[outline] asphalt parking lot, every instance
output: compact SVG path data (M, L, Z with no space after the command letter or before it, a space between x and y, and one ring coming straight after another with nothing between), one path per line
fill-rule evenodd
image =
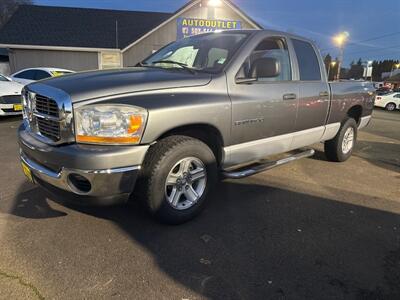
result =
M313 158L305 159L244 180L221 182L213 194L209 206L200 217L189 223L179 226L168 226L157 224L136 205L100 208L87 207L83 208L69 207L60 204L55 196L50 196L25 180L19 164L16 132L20 118L7 118L0 121L0 299L199 299L203 298L220 299L400 299L400 112L389 113L376 109L371 125L359 134L357 149L350 160L343 164L327 162L324 158L321 145L314 145L317 152Z

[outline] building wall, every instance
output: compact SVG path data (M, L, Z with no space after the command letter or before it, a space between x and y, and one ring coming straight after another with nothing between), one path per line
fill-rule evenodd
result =
M163 46L177 39L177 17L168 23L139 42L127 50L123 54L123 64L125 67L130 66L134 66L152 53L152 51L157 50ZM254 27L242 18L233 10L229 7L224 5L216 8L209 8L198 4L182 14L178 17L182 17L204 19L231 20L236 20L241 21L242 29L254 29Z
M69 69L75 71L98 69L98 52L63 51L53 50L32 50L12 49L9 53L11 74L24 68L39 67L55 67Z
M0 56L0 74L2 74L8 76L10 73L10 66L8 57Z

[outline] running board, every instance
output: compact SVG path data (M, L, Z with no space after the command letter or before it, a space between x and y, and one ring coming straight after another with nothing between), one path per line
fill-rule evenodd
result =
M315 151L312 149L307 150L282 159L275 161L270 161L266 163L261 163L250 165L252 166L243 167L237 170L227 171L223 171L222 174L225 178L234 179L240 179L246 177L251 176L255 174L269 170L274 168L300 159L309 157L314 155Z

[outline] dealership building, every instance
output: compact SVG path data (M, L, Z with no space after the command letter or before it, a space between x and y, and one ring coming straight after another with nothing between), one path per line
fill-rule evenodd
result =
M238 6L228 0L192 0L175 12L171 13L74 8L28 5L22 5L0 31L0 47L8 50L10 68L11 72L31 67L58 67L76 71L134 66L152 53L170 42L189 36L204 32L220 30L249 29L261 29L261 26L244 13Z

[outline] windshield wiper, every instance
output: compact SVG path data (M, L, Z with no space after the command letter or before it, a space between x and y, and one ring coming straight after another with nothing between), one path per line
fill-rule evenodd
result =
M170 60L159 60L151 63L152 65L160 63L175 64L181 67L181 68L186 70L193 74L197 73L196 72L193 68L188 67L188 65L184 63L180 62L178 62Z

